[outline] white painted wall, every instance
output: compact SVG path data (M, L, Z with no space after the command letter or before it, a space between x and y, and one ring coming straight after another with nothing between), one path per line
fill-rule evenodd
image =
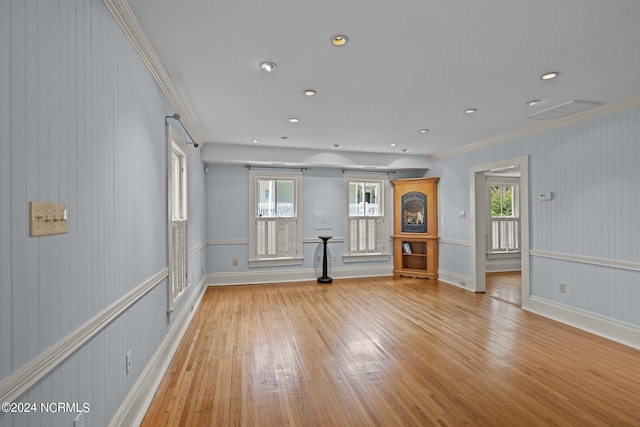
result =
M174 114L166 99L101 0L17 1L0 2L0 390L6 390L13 375L91 320L167 267L166 245L165 146L164 116ZM16 399L25 402L88 402L91 409L85 416L85 425L105 426L171 326L166 316L166 281L164 280L66 359L48 370L42 379ZM69 206L69 234L37 238L28 237L28 201L61 201ZM191 244L196 245L204 240L204 176L199 155L190 154L192 194ZM50 426L71 425L76 413L36 414L0 414L0 426L27 425ZM191 261L193 282L198 283L203 276L204 251L194 251ZM133 350L133 371L125 374L125 352Z
M469 217L458 218L459 210L469 211L469 171L473 166L529 154L531 300L552 306L561 306L586 316L636 328L640 326L640 224L637 215L640 210L640 170L637 166L640 162L640 107L630 109L503 143L433 160L429 176L440 176L440 211L445 220L440 223L441 236L440 269L461 277L469 277L469 231ZM536 195L541 192L553 192L553 201L539 201ZM566 294L558 293L559 282L567 283Z

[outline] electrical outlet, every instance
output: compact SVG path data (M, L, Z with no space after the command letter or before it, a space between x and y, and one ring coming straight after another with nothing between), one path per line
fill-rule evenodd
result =
M467 287L467 285L466 281L460 281L460 285L463 287Z
M85 427L84 418L84 413L80 412L81 413L78 413L74 419L73 423L73 427Z
M564 283L559 283L559 292L562 293L566 293L566 284Z
M126 354L126 374L129 374L132 368L132 350L129 350Z
M238 259L233 259L232 261L232 265L234 266L238 266Z

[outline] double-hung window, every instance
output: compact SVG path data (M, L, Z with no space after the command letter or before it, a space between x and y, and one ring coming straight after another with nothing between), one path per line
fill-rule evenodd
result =
M302 172L250 170L250 180L249 205L251 210L250 217L250 245L249 266L274 265L289 265L302 264L303 260L302 241Z
M388 185L388 179L386 175L344 175L344 182L347 214L346 218L344 252L345 261L352 261L366 259L389 259L389 229L387 221L386 196Z
M490 217L490 234L488 254L503 253L520 252L520 228L519 205L519 183L517 180L495 179L490 179L488 182L489 187Z
M167 171L168 209L168 262L169 266L168 279L168 311L171 312L175 309L189 284L188 245L188 208L187 161L186 146L173 131L168 125Z

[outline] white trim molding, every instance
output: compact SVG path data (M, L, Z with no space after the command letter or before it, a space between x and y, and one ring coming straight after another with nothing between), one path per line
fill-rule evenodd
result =
M586 121L627 110L640 106L640 95L636 95L626 99L597 107L556 120L546 123L541 124L519 131L486 140L444 152L433 154L429 156L430 161L436 160L457 155L500 144L533 135Z
M211 239L202 244L205 246L208 245L214 246L223 245L249 245L249 239ZM303 244L316 244L323 242L317 238L306 237L308 238L303 238ZM344 237L333 237L328 243L330 244L335 243L344 243Z
M199 251L203 249L208 245L208 241L203 241L203 242L195 246L189 250L189 256L192 256L199 252Z
M0 402L9 402L13 401L50 373L73 353L89 341L108 325L164 280L168 277L168 268L164 269L127 294L115 303L94 317L8 377L0 383Z
M321 240L317 237L315 238L303 238L303 244L322 244L322 240ZM328 244L343 243L344 243L344 237L332 237L328 242Z
M440 238L439 242L443 244L447 244L454 245L470 247L471 245L472 244L468 241L455 240L451 239Z
M298 269L274 270L268 270L256 269L255 271L211 273L207 274L207 285L212 286L262 284L316 280L318 276L314 268L300 268ZM333 279L364 277L393 276L393 268L391 265L385 266L365 266L342 267L338 267L331 269L330 273Z
M628 346L638 349L640 349L640 328L603 317L544 299L535 296L531 296L526 307L521 307L525 310L577 328Z
M465 290L471 291L473 290L468 287L471 280L470 276L466 276L440 269L438 272L438 280L447 284L461 288Z
M516 166L520 168L520 208L520 222L521 228L520 232L522 292L523 296L529 295L530 266L529 251L529 190L528 155L471 166L470 171L470 181L469 186L470 190L469 235L471 239L470 252L470 262L471 282L468 287L477 292L486 292L487 251L485 238L488 232L488 214L487 179L485 172L495 169ZM523 305L527 304L527 298L523 298Z
M108 425L109 427L122 426L137 426L141 423L160 383L199 305L206 289L206 277L205 275L191 294L188 306L183 309L178 317L174 322L158 348L155 352L111 419Z
M246 239L224 239L216 240L218 239L214 240L208 240L206 241L206 245L216 246L221 245L248 245L250 240Z
M121 298L112 305L101 312L18 370L0 382L0 402L10 402L16 399L39 381L48 375L68 358L72 354L92 339L112 322L134 305L148 293L165 280L168 276L168 268L164 268L159 272ZM207 245L201 244L190 250L190 254L195 254ZM199 286L203 286L207 277L204 276Z
M581 263L628 270L640 271L640 263L635 262L614 260L601 258L567 254L543 251L535 250L530 250L530 255L538 257Z
M176 112L181 116L180 120L188 132L195 142L203 146L204 142L200 133L179 94L142 28L139 22L126 0L102 0L132 45Z

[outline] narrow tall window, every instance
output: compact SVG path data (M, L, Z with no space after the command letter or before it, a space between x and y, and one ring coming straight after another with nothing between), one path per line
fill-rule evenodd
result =
M386 219L385 196L388 181L384 175L367 176L355 175L345 175L344 180L347 210L346 225L347 235L345 239L345 256L384 255L388 255L389 232Z
M519 186L517 182L511 181L505 181L489 180L489 187L490 209L490 228L491 237L489 241L488 253L495 253L516 252L520 252L520 229L519 206Z
M168 311L172 312L178 304L180 297L189 285L188 276L188 204L187 163L186 146L170 128L168 128L168 187L168 265L169 269L168 282Z
M301 264L303 259L302 246L302 207L301 203L302 181L302 172L295 172L281 171L277 172L267 171L250 171L250 253L249 266Z

